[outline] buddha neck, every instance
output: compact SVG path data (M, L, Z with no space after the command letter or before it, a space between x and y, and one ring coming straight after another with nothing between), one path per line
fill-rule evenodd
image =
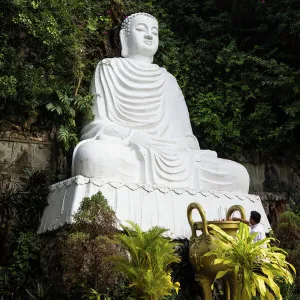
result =
M128 58L142 62L149 64L153 63L152 62L152 58L140 55L135 54L133 55L128 55L127 58Z

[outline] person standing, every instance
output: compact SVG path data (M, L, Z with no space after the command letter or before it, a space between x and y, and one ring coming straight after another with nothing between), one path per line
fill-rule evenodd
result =
M246 224L251 227L250 232L251 234L256 233L258 233L253 242L256 242L265 238L266 238L264 227L260 222L261 220L261 216L259 212L255 211L251 211L249 221L247 220L235 217L232 218L233 221L238 221L242 222Z

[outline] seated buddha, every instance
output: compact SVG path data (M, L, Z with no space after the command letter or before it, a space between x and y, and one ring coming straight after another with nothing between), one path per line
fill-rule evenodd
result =
M113 180L140 184L163 185L173 188L193 188L248 193L249 185L249 177L246 169L241 165L232 161L218 158L216 152L208 150L201 150L198 142L192 131L189 115L185 100L181 90L175 78L165 69L153 63L153 57L157 51L159 40L159 30L156 18L146 13L136 13L126 18L122 25L120 36L122 48L122 57L102 60L96 68L91 85L91 92L94 96L95 100L93 107L94 120L86 123L81 132L81 140L73 152L72 176L80 175L91 178L103 178Z

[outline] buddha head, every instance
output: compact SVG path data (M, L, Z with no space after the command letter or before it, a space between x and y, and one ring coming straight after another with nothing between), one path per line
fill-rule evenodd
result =
M122 56L126 58L127 57L136 58L134 57L139 57L149 59L152 63L153 57L157 51L158 47L158 23L156 18L149 14L145 13L137 13L132 15L131 15L124 20L120 33L120 37L122 48Z

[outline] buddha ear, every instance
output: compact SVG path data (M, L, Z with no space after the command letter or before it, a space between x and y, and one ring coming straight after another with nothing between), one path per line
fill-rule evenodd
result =
M120 31L120 35L121 47L122 48L121 52L121 56L125 58L126 57L128 57L129 53L128 54L127 38L126 31L125 29L121 29Z

